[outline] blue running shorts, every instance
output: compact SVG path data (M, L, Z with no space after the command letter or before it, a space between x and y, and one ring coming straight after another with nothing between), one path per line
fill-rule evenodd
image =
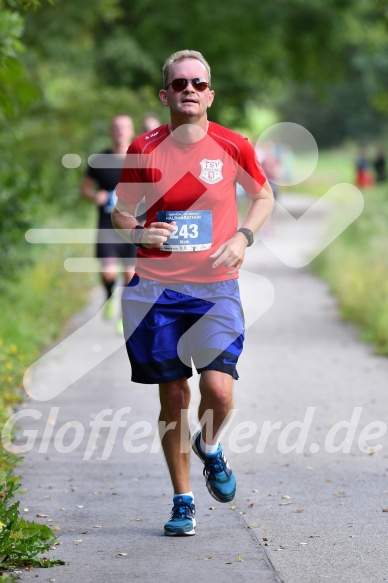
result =
M237 380L238 376L236 366L239 356L242 352L245 328L237 279L204 284L200 283L172 283L165 284L135 275L124 289L122 299L124 332L127 350L132 369L132 381L147 384L158 384L192 376L193 363L199 373L205 370L217 370L227 373Z

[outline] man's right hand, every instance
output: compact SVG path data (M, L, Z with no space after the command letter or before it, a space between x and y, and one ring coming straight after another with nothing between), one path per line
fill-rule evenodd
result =
M142 232L140 242L143 247L148 248L161 248L163 244L174 230L175 226L175 222L170 223L160 222L153 222L146 228Z

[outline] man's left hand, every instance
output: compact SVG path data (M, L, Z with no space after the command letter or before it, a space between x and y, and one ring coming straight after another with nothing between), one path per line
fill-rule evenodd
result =
M227 267L232 269L227 272L227 275L233 275L239 270L243 262L247 245L247 240L244 234L237 232L234 236L219 247L210 257L212 259L216 259L212 265L213 270L220 265L224 265Z

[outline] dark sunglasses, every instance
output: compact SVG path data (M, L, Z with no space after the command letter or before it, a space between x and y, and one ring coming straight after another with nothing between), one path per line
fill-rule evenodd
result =
M206 90L209 86L209 82L202 78L187 79L183 78L178 78L167 84L166 89L171 85L173 90L176 92L180 92L186 89L190 81L195 90L202 92Z

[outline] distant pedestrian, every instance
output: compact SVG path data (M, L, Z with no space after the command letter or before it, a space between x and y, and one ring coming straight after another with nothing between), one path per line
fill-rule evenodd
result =
M134 137L134 130L132 118L127 115L115 115L112 120L110 130L112 146L94 157L92 167L89 163L81 184L81 192L82 196L96 205L98 210L98 233L96 247L96 256L101 262L101 274L107 300L104 307L104 317L111 320L115 314L115 305L110 301L119 271L119 261L123 264L126 284L133 277L136 254L135 246L123 240L113 227L111 215L117 199L116 192L116 187L120 179L121 172L127 150Z
M144 134L153 130L161 125L161 121L158 115L152 112L145 113L142 119L142 128Z
M368 159L365 147L361 147L358 157L356 161L356 185L362 188L372 186L374 182L373 176L370 169L370 163Z
M373 161L373 165L375 173L375 179L377 183L385 182L387 178L386 157L383 147L378 145L375 157Z

